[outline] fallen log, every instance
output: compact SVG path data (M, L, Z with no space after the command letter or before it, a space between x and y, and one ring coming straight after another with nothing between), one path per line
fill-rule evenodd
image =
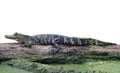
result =
M52 45L33 45L31 48L27 47L21 47L19 43L0 43L0 55L8 56L11 55L51 55L51 53ZM74 52L74 53L79 52L77 53L81 52L79 53L87 51L92 51L107 52L120 52L120 45L108 46L74 46L60 45L61 51L60 49L59 53Z

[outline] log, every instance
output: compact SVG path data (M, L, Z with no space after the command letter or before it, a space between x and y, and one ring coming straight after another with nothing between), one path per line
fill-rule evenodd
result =
M31 48L27 47L23 47L19 46L22 44L16 43L0 43L0 56L4 56L15 55L15 56L19 55L17 56L22 55L51 55L51 49L53 48L52 45L33 45ZM60 50L58 54L61 53L72 52L76 53L77 51L79 53L88 51L92 51L107 52L120 52L120 45L108 46L74 46L60 45L61 50Z

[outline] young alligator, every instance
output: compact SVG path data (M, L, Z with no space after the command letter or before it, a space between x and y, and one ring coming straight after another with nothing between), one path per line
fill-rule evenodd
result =
M16 33L12 35L5 35L5 37L9 39L13 39L17 41L23 45L21 46L31 47L33 45L40 45L38 44L47 45L53 45L54 48L50 51L54 54L57 53L60 49L61 48L57 45L62 44L67 45L80 46L95 45L100 46L115 45L117 44L113 43L105 42L102 41L90 38L82 38L70 37L61 35L51 34L44 34L32 36L26 35L20 33Z

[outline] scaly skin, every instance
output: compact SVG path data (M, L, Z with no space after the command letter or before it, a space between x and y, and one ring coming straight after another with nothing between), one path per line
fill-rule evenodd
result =
M61 49L57 46L60 44L66 45L79 46L81 46L94 45L101 46L116 45L115 43L104 42L102 41L90 38L82 38L70 37L61 35L51 34L44 34L32 36L26 35L20 33L16 33L12 35L5 35L6 38L15 40L24 45L21 46L25 46L30 47L33 45L42 45L40 44L45 45L53 45L54 48L52 49L53 53L56 53Z

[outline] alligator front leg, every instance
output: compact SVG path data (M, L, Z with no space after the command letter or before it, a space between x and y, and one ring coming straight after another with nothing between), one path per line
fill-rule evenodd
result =
M25 43L20 46L22 47L32 47L33 44L32 41L25 41L27 42L23 42Z

